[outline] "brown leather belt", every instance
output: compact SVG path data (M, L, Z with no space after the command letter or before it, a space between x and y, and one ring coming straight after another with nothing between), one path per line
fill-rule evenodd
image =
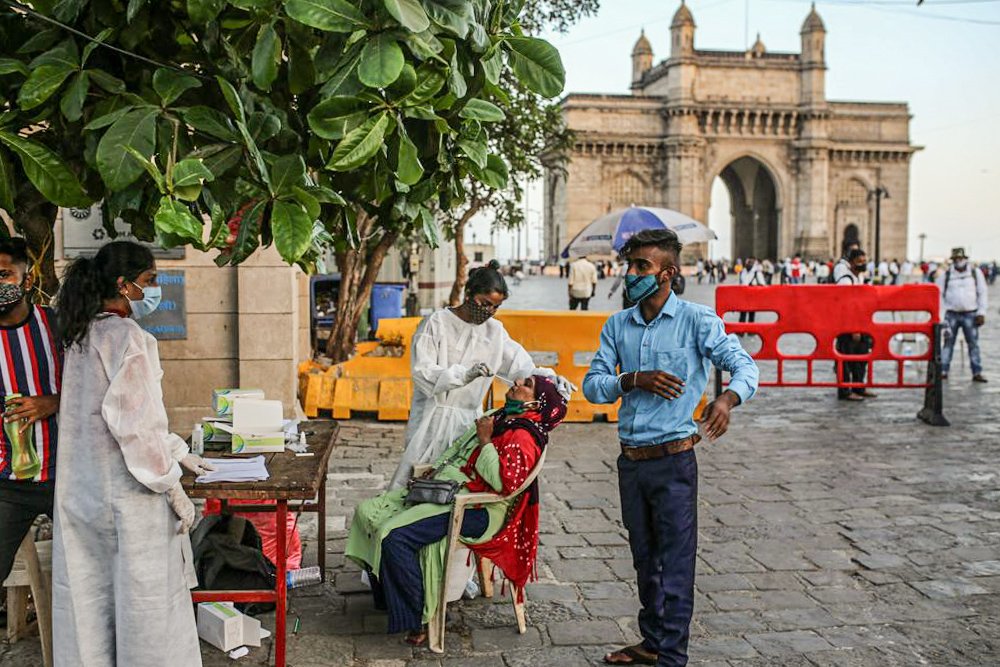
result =
M662 458L666 456L678 454L693 449L701 439L700 434L694 434L686 438L650 446L633 446L621 445L622 455L630 461L642 461Z

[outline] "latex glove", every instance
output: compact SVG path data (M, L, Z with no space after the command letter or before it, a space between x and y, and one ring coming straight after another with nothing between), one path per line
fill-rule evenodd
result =
M492 373L487 365L483 362L479 362L472 366L466 373L464 379L465 383L467 384L480 377L490 377Z
M185 493L179 483L167 491L167 496L168 502L180 521L180 526L178 530L178 534L184 534L189 532L195 521L195 506Z
M216 470L214 466L201 457L192 453L188 453L180 462L181 466L198 476L205 474L210 471Z
M557 375L555 379L555 383L558 391L568 402L573 394L578 388L564 376Z

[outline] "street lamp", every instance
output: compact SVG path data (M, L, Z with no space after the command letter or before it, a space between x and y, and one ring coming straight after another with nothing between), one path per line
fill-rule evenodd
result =
M875 248L874 263L877 270L881 257L880 249L881 241L880 219L881 205L882 198L889 199L889 192L885 187L880 185L869 193L869 197L875 197Z

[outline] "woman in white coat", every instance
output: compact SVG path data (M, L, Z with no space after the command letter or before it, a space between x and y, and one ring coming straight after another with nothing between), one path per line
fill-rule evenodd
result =
M411 477L414 465L433 461L482 414L483 401L495 375L509 384L535 374L554 378L562 394L568 399L574 387L565 379L558 376L550 369L536 367L527 351L508 335L502 323L492 317L510 294L496 260L470 272L465 291L465 300L460 306L436 311L422 321L413 336L411 355L413 395L406 433L406 447L401 461L391 481L390 489L402 488Z
M165 665L199 667L202 663L189 588L196 585L187 532L194 521L195 509L180 487L181 465L198 472L206 468L201 458L191 454L183 440L168 431L160 381L162 374L155 339L134 321L156 309L160 296L153 256L147 248L131 242L114 242L103 247L93 259L78 259L68 271L60 291L57 314L66 351L63 377L54 525L53 590L54 664L58 667L159 667Z

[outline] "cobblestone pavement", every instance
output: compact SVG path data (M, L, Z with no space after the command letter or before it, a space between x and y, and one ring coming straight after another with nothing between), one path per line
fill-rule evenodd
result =
M922 397L917 391L882 391L878 399L858 404L838 403L828 390L763 389L754 401L736 410L730 433L714 444L699 447L700 487L697 597L690 651L692 664L703 666L827 666L996 665L1000 660L1000 429L995 401L1000 393L1000 373L988 385L972 385L957 359L945 397L952 428L931 428L914 419ZM292 592L290 627L299 619L299 633L290 637L289 664L299 667L326 665L360 667L572 667L598 664L607 649L636 640L634 576L620 516L615 466L617 447L614 424L567 424L555 430L542 478L542 543L539 556L540 581L528 587L529 631L518 636L508 599L481 600L451 604L446 655L437 656L384 634L385 615L375 610L356 569L341 556L353 506L384 487L402 448L403 425L356 419L343 424L341 440L330 466L328 534L329 583ZM1000 356L1000 319L993 308L982 337L987 376ZM0 650L1 665L40 665L32 640ZM315 559L314 524L302 519L307 564ZM205 665L232 664L223 654L205 645ZM269 645L241 660L246 664L267 664Z

